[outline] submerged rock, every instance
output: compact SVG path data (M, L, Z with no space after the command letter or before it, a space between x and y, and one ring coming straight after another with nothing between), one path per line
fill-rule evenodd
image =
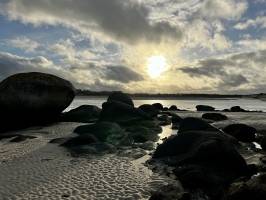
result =
M133 101L130 96L122 92L118 91L119 92L114 92L110 94L107 100L107 102L120 102L134 107L134 105Z
M60 121L69 122L76 122L87 123L94 122L99 118L101 111L101 109L96 106L90 105L83 105L62 114Z
M224 132L234 137L238 140L242 142L254 142L256 138L256 136L257 130L254 128L250 126L243 124L232 124L230 125L229 125L224 128L223 129Z
M203 119L211 120L216 121L221 121L229 119L227 118L228 117L220 113L204 113L202 116Z
M214 127L210 125L210 124L199 118L191 117L187 117L180 121L179 130L178 132L180 133L182 132L194 130L211 131L216 131L218 130Z
M75 90L71 83L61 78L48 74L34 72L30 73L22 73L11 76L4 80L0 84L0 105L2 124L1 122L0 132L27 127L33 125L42 124L55 121L60 115L63 110L67 108L72 101L75 95Z
M216 109L214 107L206 105L197 105L196 107L197 111L213 111Z
M148 104L145 104L140 106L139 105L139 109L146 113L147 115L151 117L155 117L159 114L159 110L157 109L153 106Z

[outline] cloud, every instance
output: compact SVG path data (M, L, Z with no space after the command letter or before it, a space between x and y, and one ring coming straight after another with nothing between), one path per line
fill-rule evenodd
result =
M175 27L164 21L153 23L148 20L149 14L149 10L142 4L135 1L113 0L77 0L73 1L57 0L33 0L35 1L27 0L8 0L5 2L0 4L0 13L8 16L12 20L18 20L24 23L28 23L36 25L36 26L44 24L57 25L63 25L77 29L80 31L84 31L100 30L103 34L103 32L118 39L133 43L143 39L150 41L159 41L164 38L180 38L180 31Z
M250 28L250 27L255 28L259 28L263 29L266 28L266 16L259 16L254 19L249 19L244 22L237 23L234 27L236 29L240 30L244 30Z
M18 48L26 51L27 52L34 52L38 47L39 49L40 45L38 42L26 37L18 37L11 39L7 41L8 44L16 48Z

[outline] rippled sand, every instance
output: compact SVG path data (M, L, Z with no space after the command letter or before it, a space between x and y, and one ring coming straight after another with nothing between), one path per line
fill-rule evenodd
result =
M80 124L77 123L62 123L48 127L20 132L29 135L37 136L37 138L28 140L18 143L12 143L7 139L0 141L0 199L23 199L27 200L32 199L84 199L89 200L112 199L116 200L121 199L148 199L152 190L156 190L160 186L171 180L153 173L146 167L143 164L146 158L136 160L126 157L122 157L112 154L101 156L79 157L72 157L67 150L55 144L47 143L52 139L65 136L71 134L74 128Z

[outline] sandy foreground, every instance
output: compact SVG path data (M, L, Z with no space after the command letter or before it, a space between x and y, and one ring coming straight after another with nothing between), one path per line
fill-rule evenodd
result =
M52 139L67 136L73 133L73 129L80 125L79 123L60 123L45 127L37 127L17 132L21 134L36 136L36 138L17 143L13 143L9 142L10 138L1 140L0 143L0 199L6 200L13 199L84 199L88 200L98 199L148 199L151 192L172 181L166 177L153 172L143 164L150 157L147 155L139 159L119 156L115 154L110 154L102 156L96 156L74 157L64 148L48 142ZM222 127L230 123L239 122L254 126L259 132L266 133L266 113L225 113L230 119L223 122L213 124L218 127ZM202 113L196 112L177 112L181 117L192 116L201 116ZM169 126L164 128L161 139L177 132L171 130ZM248 162L255 162L261 156L258 154L250 156L244 155Z

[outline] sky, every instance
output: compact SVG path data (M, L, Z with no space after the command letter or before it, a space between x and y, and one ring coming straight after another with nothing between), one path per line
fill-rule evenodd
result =
M266 0L103 0L0 0L0 81L15 73L35 71L53 74L71 81L78 88L96 91L105 91L120 90L131 93L202 93L239 94L266 93Z

